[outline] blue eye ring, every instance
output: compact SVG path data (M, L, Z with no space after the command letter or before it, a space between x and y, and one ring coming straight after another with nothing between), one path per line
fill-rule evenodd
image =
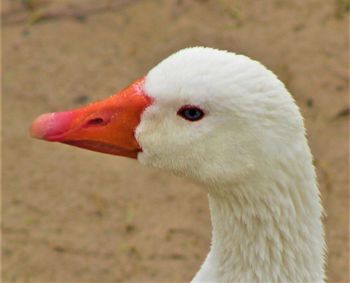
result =
M178 115L187 120L193 122L200 120L205 116L203 115L205 115L203 110L197 106L191 105L184 105L178 110L177 115Z

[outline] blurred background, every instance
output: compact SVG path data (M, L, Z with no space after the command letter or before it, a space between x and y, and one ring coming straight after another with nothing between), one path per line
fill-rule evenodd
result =
M349 197L348 193L349 85L348 35L350 2L346 0L267 0L263 1L187 0L98 0L2 0L2 118L3 122L2 217L2 282L188 282L199 268L209 248L211 227L206 196L198 187L187 181L157 170L143 167L133 160L100 154L62 145L42 142L30 138L27 129L33 119L41 113L74 108L108 96L145 74L153 66L173 52L185 47L201 45L242 53L260 61L278 75L294 96L305 118L309 140L315 159L323 203L327 214L324 219L328 246L327 274L330 282L348 282L348 253Z

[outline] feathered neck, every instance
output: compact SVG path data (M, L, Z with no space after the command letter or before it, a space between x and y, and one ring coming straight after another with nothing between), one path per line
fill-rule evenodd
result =
M325 248L322 221L321 222L322 208L313 168L312 166L301 171L295 170L294 176L289 176L284 169L275 173L275 179L264 176L256 176L244 184L240 183L229 188L223 188L215 191L225 191L225 194L209 193L209 202L213 229L211 249L202 267L195 277L192 282L324 282L324 252Z

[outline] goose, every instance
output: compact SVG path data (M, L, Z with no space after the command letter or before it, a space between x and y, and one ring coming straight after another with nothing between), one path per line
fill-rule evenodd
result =
M35 119L30 128L31 135L35 138L67 144L95 151L137 159L141 164L170 171L198 183L208 195L212 227L212 239L209 253L191 282L324 282L325 241L322 220L323 211L310 149L306 137L303 119L293 98L280 80L260 63L246 56L206 47L193 47L180 50L161 62L142 77L126 88L106 99L74 110L44 114Z

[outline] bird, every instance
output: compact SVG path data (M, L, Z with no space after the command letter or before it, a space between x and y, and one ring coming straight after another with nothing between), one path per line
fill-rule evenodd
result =
M59 142L99 152L132 158L144 165L169 171L199 184L208 197L212 227L212 238L208 254L191 282L324 282L326 278L324 269L326 248L322 219L324 212L320 198L316 175L302 115L292 96L278 77L259 62L243 55L207 47L189 47L176 52L159 63L144 76L117 93L103 100L73 110L43 114L34 120L30 128L32 137L48 141Z

